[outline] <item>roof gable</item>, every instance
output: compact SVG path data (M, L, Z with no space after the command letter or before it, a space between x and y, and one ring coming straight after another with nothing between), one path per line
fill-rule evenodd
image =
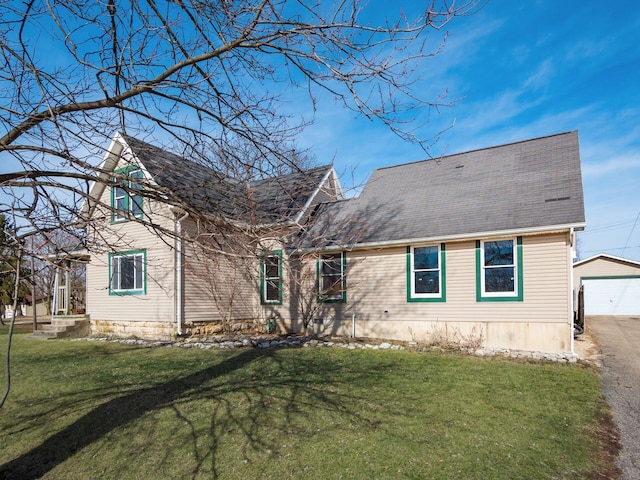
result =
M308 170L254 181L249 185L251 200L255 205L254 210L266 213L262 221L276 222L284 218L290 218L295 221L299 221L311 204L316 196L322 192L327 192L330 187L326 186L329 176L335 173L332 168L322 166ZM332 192L327 200L334 201L339 192Z
M254 224L284 223L298 220L329 176L335 173L329 165L247 183L223 175L211 168L189 160L148 143L127 135L116 134L101 166L103 181L92 186L90 196L94 199L100 198L106 187L106 183L124 154L131 154L125 161L139 164L151 184L159 188L159 193L170 202L198 213L218 215L230 220ZM84 212L91 208L90 204L83 207ZM335 190L340 193L339 185Z

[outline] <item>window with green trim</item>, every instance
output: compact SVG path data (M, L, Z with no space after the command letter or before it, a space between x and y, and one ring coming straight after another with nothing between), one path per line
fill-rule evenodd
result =
M446 297L445 292L445 243L438 245L407 247L407 301L445 301Z
M117 180L117 184L112 187L111 201L112 205L112 221L115 222L125 221L131 217L142 218L143 214L143 198L140 192L142 189L142 182L144 178L144 174L140 168L136 166L131 166L116 171L115 173L125 177Z
M261 304L282 304L282 251L273 251L268 254L263 256L261 260L261 283L260 287L261 293Z
M477 301L522 301L523 296L522 247L522 237L516 238L476 242L477 284Z
M317 268L319 299L320 302L346 302L346 280L345 276L346 260L346 256L344 252L341 253L321 255L318 261Z
M109 293L115 295L143 294L146 293L146 251L142 250L133 251L118 253L109 255L109 270L110 274L109 285Z

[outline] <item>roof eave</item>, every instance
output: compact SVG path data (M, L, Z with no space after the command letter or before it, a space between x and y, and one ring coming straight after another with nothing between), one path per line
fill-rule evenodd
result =
M603 253L598 254L579 261L574 263L573 266L574 268L581 265L591 262L598 259L602 259L617 262L624 263L636 267L640 267L640 262L636 262L636 261Z
M319 192L322 187L331 175L333 174L334 180L336 183L338 192L336 194L342 194L342 189L334 170L331 166L323 177L316 188L313 192L308 198L304 205L295 217L291 223L299 223L303 216L310 206L313 200Z
M98 168L99 173L98 177L101 181L94 181L90 183L88 197L84 199L80 212L85 218L89 218L98 200L102 195L105 188L105 183L109 177L108 171L112 171L117 163L117 161L125 147L126 143L120 133L116 132L110 143L108 148L105 153L103 160Z
M357 243L349 246L341 245L337 245L320 248L298 249L297 253L304 253L318 251L330 251L363 249L413 245L417 244L436 243L471 240L481 240L487 238L542 234L546 234L584 230L586 226L585 222L567 224L504 230L477 232L439 236L412 238L384 241Z
M89 187L88 197L84 200L80 210L82 216L85 220L90 218L102 195L120 160L126 152L136 163L142 171L145 179L151 186L158 187L158 185L153 177L143 164L141 160L138 156L131 148L126 139L120 132L116 132L108 148L105 153L103 160L98 168L98 180L92 182Z

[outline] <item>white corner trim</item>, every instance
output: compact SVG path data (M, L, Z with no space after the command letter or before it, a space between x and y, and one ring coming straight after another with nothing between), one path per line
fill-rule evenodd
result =
M331 167L324 176L312 194L308 197L307 201L293 221L296 225L301 219L303 215L307 210L315 197L320 191L323 186L328 179L333 174L334 181L336 182L337 189L342 196L342 188L337 178L337 176L333 167Z

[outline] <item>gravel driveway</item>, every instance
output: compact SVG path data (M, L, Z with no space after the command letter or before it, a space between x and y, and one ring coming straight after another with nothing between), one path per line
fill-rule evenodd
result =
M622 447L617 463L618 467L623 471L621 479L626 480L640 480L640 317L596 317L586 319L586 323L598 339L602 352L602 367L603 393L614 413L614 420L620 431L620 440Z

